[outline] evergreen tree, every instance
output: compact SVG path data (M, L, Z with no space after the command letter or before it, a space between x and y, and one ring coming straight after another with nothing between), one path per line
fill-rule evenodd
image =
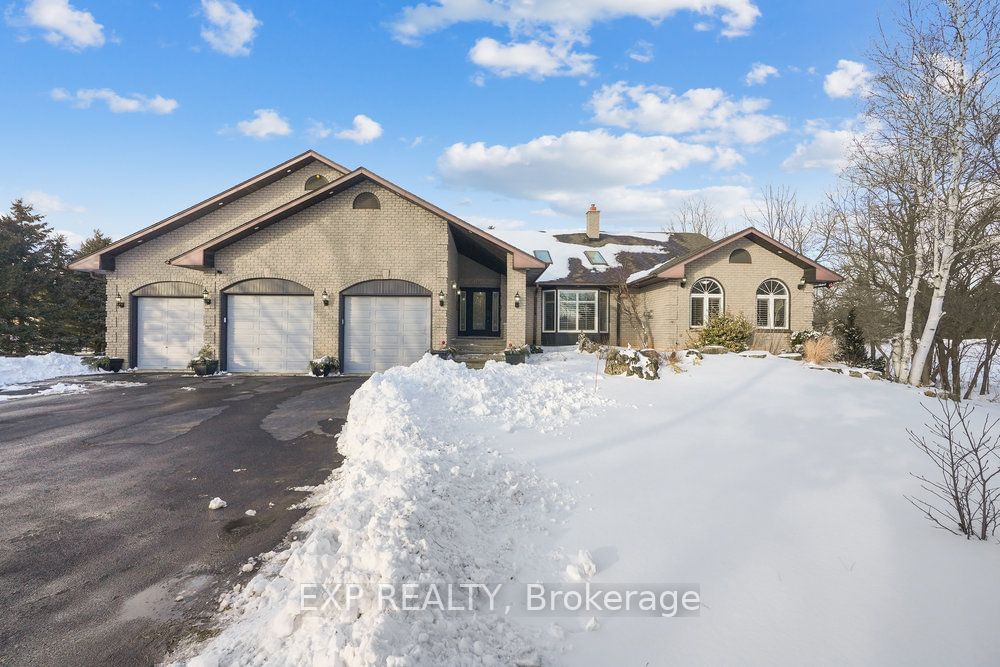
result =
M44 348L42 325L50 280L50 228L43 220L42 216L34 213L31 205L18 198L12 203L8 213L0 216L0 354L24 354Z
M841 360L852 366L866 366L869 362L864 333L856 321L856 311L852 307L848 312L846 318L837 323L835 330L835 334L837 341Z
M73 283L76 306L73 321L77 349L90 349L96 352L105 351L106 319L106 280L103 275L70 272ZM83 242L73 259L78 259L99 251L112 243L112 239L96 228L92 235Z

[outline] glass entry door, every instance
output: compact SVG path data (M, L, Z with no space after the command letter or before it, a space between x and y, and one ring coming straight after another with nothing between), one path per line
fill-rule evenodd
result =
M498 289L490 288L464 288L460 291L459 300L459 335L466 336L500 336L500 295Z

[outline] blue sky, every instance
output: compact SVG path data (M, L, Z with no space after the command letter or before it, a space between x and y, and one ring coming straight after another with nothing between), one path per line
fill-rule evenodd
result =
M895 1L775 2L756 0L428 0L424 6L386 2L140 1L36 0L5 5L0 48L0 77L6 84L0 119L4 159L0 163L0 197L34 200L55 227L75 237L98 227L118 239L311 147L349 167L363 165L472 222L554 229L580 226L590 201L600 204L605 228L669 229L677 203L692 197L708 200L733 227L762 185L790 185L811 202L835 185L844 149L858 128L868 72L864 56L876 34L878 17L891 18Z

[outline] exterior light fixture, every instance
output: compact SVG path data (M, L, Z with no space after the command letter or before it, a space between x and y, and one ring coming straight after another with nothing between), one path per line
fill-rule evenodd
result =
M685 287L687 282L686 278L682 278L680 281L680 285L681 287Z
M518 290L515 295L514 300L514 304L515 308L520 308L521 300L521 296Z
M210 295L207 289L208 288L204 288L201 297L202 295L203 302L207 305L211 304L211 300Z
M330 300L329 295L326 289L324 289L322 293L322 299L324 306L329 306Z
M456 282L452 284L452 289L457 292L458 291L458 287L457 282Z
M123 298L120 293L116 291L115 303L118 308L124 308L125 304Z
M445 294L443 290L440 290L438 295L439 297L439 306L444 307L445 305Z
M804 289L806 285L806 281L805 277L802 277L799 282L798 285L799 289Z

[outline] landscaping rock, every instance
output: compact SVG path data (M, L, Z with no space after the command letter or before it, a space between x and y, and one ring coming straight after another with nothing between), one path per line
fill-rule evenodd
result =
M654 350L638 350L628 347L623 349L617 348L610 348L607 353L604 374L611 375L619 375L634 376L652 380L659 379L660 354Z
M743 352L738 355L746 358L759 359L764 359L768 357L768 353L764 351L749 351L747 352Z
M881 372L872 370L873 371L867 371L863 373L868 379L875 380L882 380L884 376Z
M824 366L825 370L839 374L843 374L843 370L842 368L832 367L825 367Z
M863 377L863 375L861 371L853 370L849 370L848 372L850 376L851 377L855 378L859 378Z
M703 355L707 354L712 355L728 354L730 352L729 349L723 346L712 345L700 348L699 352Z
M687 358L688 357L694 357L700 360L703 359L702 353L695 349L688 349L683 351L683 356Z
M580 334L578 338L577 345L579 351L587 353L593 353L598 351L601 346L587 337L586 335Z
M802 353L783 353L778 355L779 358L797 361L802 361Z

